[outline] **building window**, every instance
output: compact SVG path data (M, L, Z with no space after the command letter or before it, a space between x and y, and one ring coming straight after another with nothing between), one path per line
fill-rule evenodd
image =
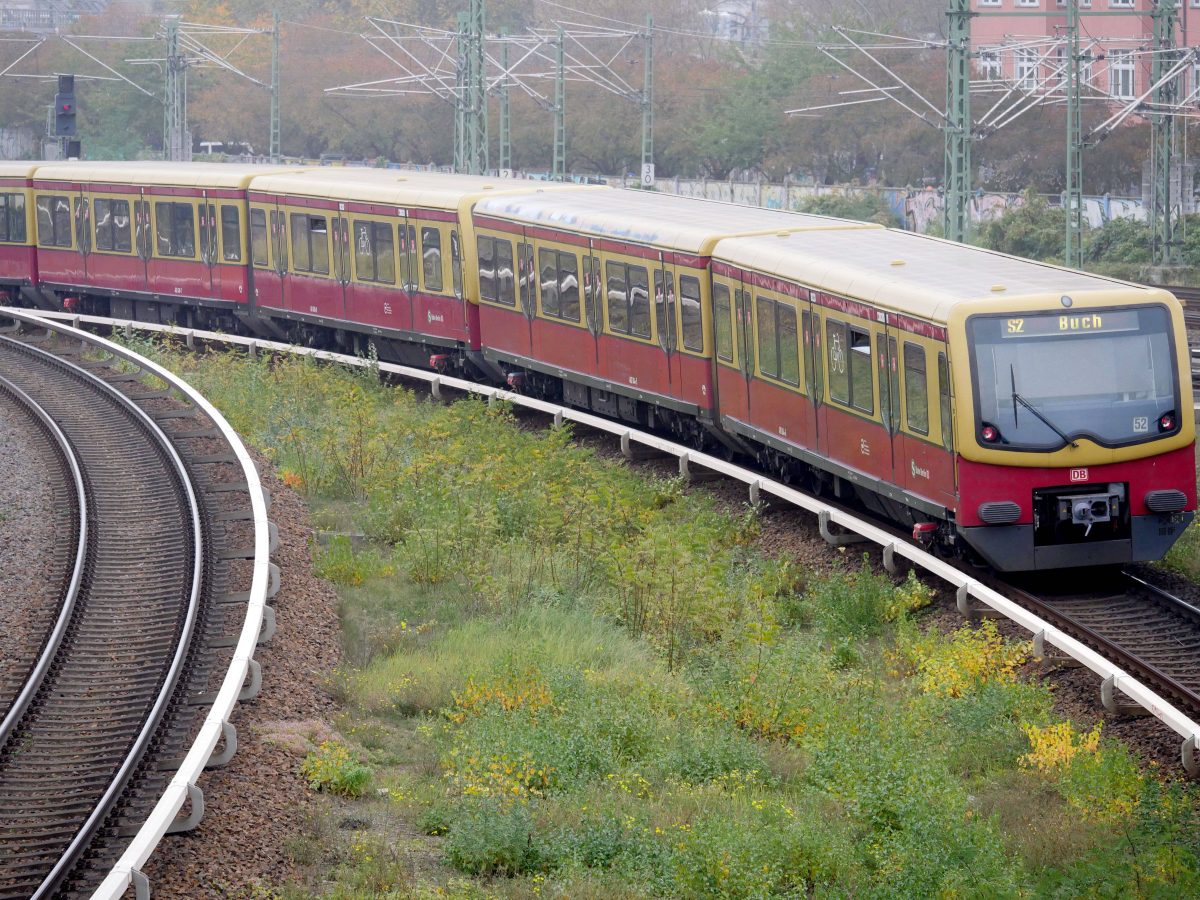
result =
M1109 92L1115 97L1122 99L1131 99L1135 96L1134 91L1134 49L1115 49L1109 51L1107 56L1109 71Z
M1039 6L1039 0L1017 0L1017 5L1023 7L1035 7Z
M1038 79L1039 58L1038 51L1034 48L1019 47L1014 50L1015 58L1015 76L1018 87L1023 90L1035 90L1038 86Z
M1001 0L979 0L979 6L1001 6Z
M1135 5L1133 0L1110 0L1110 7L1117 8L1131 8Z
M1001 51L997 48L982 48L979 52L979 69L985 81L997 81L1002 79L1003 75L1002 70Z

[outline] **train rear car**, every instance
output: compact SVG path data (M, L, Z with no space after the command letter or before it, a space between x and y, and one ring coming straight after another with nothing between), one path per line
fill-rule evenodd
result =
M6 287L9 298L14 302L22 289L36 284L38 278L34 235L33 204L31 200L31 179L37 167L36 163L14 162L1 162L0 167L0 286Z
M89 311L150 321L194 323L212 327L232 327L249 306L251 294L246 253L246 189L254 175L273 170L269 167L209 164L78 162L41 165L33 180L39 270L46 300L52 303L61 300Z
M562 196L488 197L476 203L474 217L480 274L480 318L487 356L519 389L710 445L717 440L736 450L742 447L714 426L713 346L714 336L709 266L712 248L730 234L785 233L807 230L879 230L877 225L636 191L599 191Z
M1181 308L1168 293L891 229L847 234L815 232L778 238L741 238L720 243L714 255L714 294L718 316L729 315L728 336L717 348L720 422L756 445L774 468L845 496L857 495L869 507L914 527L914 535L945 550L972 551L998 570L1033 570L1159 559L1194 515L1196 488L1190 366Z

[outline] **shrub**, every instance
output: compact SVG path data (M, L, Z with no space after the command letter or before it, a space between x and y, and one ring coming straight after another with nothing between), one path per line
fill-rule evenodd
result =
M371 774L368 768L351 757L349 749L341 743L326 741L307 755L300 770L312 789L348 797L360 797L365 793Z
M512 876L548 870L552 864L541 839L535 836L533 817L526 806L482 802L473 805L452 823L446 843L446 856L449 863L464 873L485 876Z

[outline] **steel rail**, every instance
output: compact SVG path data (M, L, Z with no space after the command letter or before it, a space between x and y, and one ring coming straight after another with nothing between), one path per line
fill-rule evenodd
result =
M42 900L52 895L68 872L75 866L99 825L115 806L161 724L184 669L192 644L199 612L206 549L201 519L200 503L187 468L174 445L154 420L134 402L112 386L79 366L45 351L6 337L0 337L0 342L11 345L73 375L114 400L145 430L165 455L186 503L193 543L191 566L192 574L186 613L178 634L174 652L157 696L128 752L102 795L68 846L34 893L31 900Z
M634 442L678 458L680 475L689 476L694 465L747 484L752 503L769 494L818 516L822 535L832 543L844 542L846 538L874 543L882 549L885 566L894 573L898 556L956 588L961 609L972 597L1032 634L1038 647L1053 646L1099 676L1107 689L1119 690L1182 737L1180 761L1190 775L1200 774L1200 724L1125 669L1050 622L951 564L905 541L876 524L747 469L649 433L592 414L485 385L414 368L282 343L175 326L104 317L39 312L38 316L107 327L131 337L135 330L164 334L193 346L195 341L243 346L253 355L260 351L304 356L349 367L372 368L406 379L426 383L438 399L444 387L485 397L490 404L500 400L553 416L556 425L569 420L618 437L625 453ZM850 536L833 534L830 525L852 532ZM0 314L8 314L7 308L0 307Z
M271 611L267 601L279 590L279 570L270 560L273 529L268 519L266 498L258 471L243 442L221 413L186 381L156 363L103 338L44 316L32 314L27 310L0 308L0 316L26 325L53 330L133 364L167 384L212 423L237 460L249 497L254 538L250 586L245 605L245 613L230 662L208 713L174 775L137 832L91 896L96 900L118 900L133 886L138 900L149 900L150 884L142 870L163 837L177 824L181 810L191 801L195 818L198 814L195 805L203 800L196 783L224 741L226 754L233 752L234 733L229 723L232 713L241 699L254 695L261 680L261 670L253 655Z
M83 580L89 543L88 494L79 461L68 439L51 416L27 393L4 377L0 375L0 388L22 405L36 418L55 443L70 473L75 491L75 500L78 512L77 543L72 577L63 596L58 617L37 661L26 679L25 684L14 700L8 712L0 722L0 748L5 745L39 689L61 645L71 620Z

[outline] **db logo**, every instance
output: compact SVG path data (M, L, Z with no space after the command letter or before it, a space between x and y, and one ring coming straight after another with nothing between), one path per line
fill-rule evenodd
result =
M1069 477L1071 483L1080 482L1087 482L1089 479L1089 470L1086 468L1077 468L1075 469L1071 469Z

